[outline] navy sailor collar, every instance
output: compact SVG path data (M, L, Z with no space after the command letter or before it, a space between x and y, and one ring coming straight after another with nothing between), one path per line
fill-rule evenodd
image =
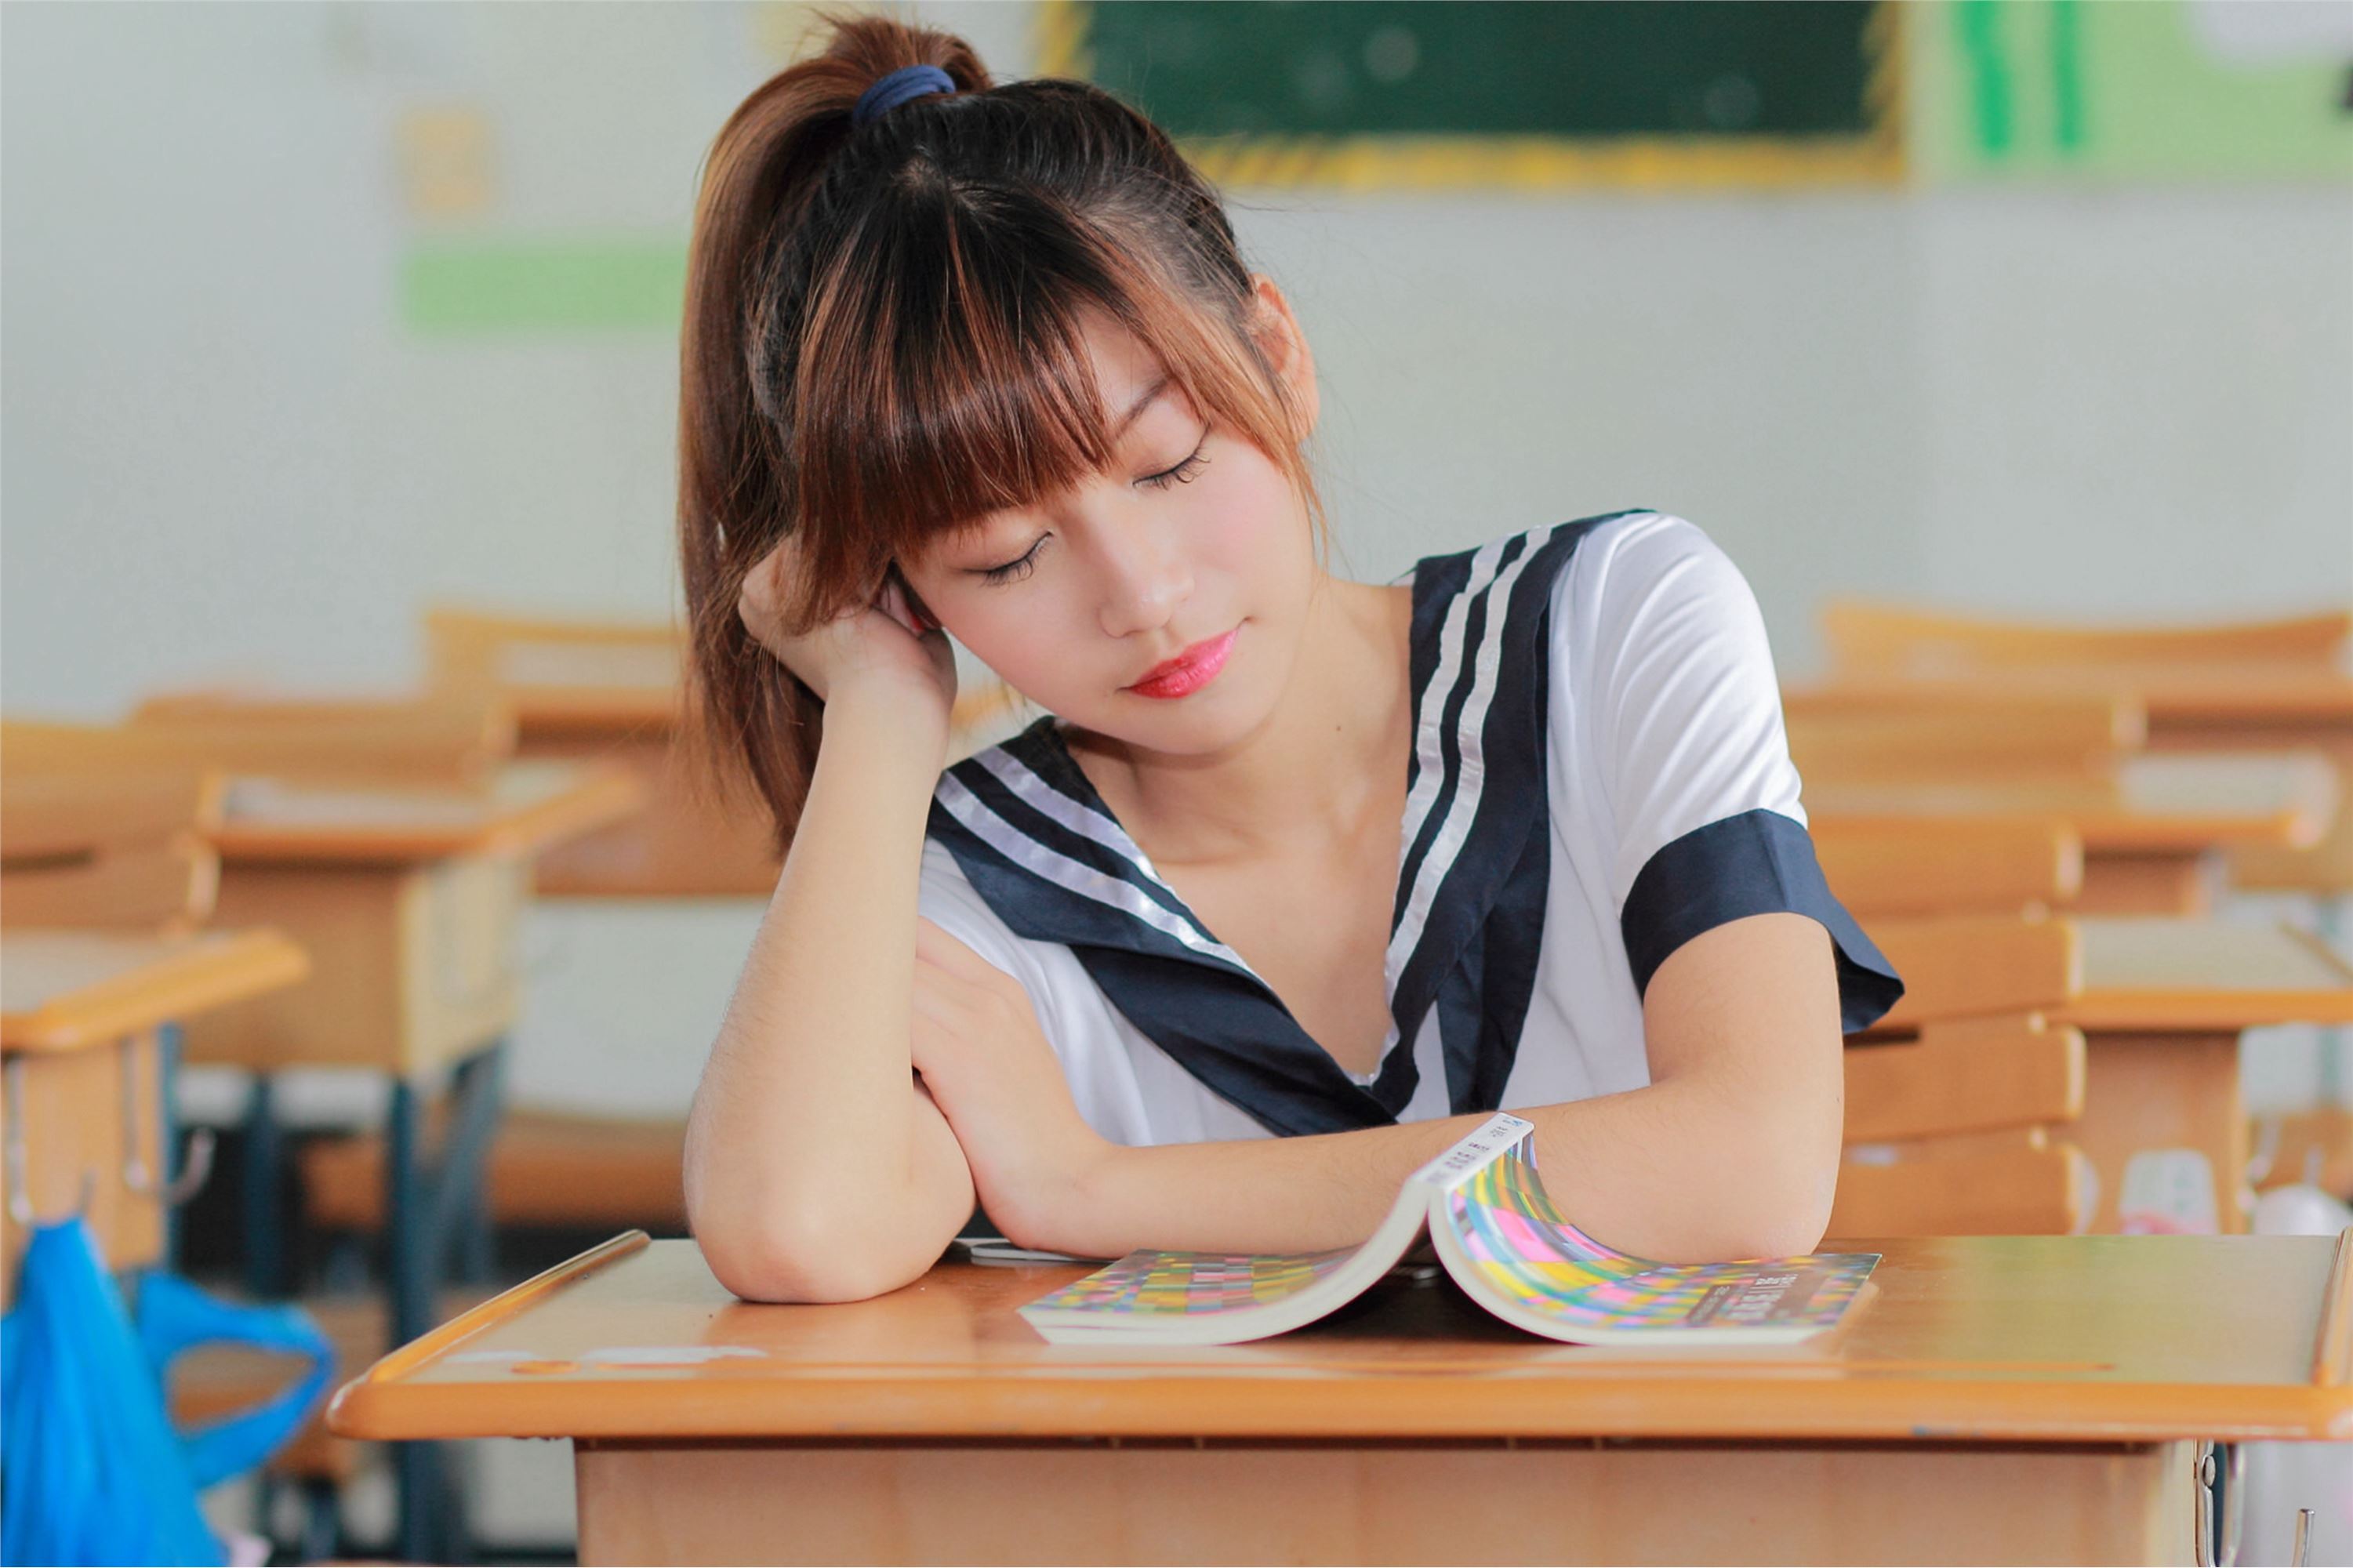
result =
M1280 1135L1329 1131L1394 1123L1419 1085L1412 1043L1433 1007L1437 1009L1451 1110L1461 1113L1497 1109L1533 990L1549 868L1546 731L1551 589L1579 542L1599 524L1642 513L1638 510L1535 529L1461 553L1424 558L1413 568L1409 669L1413 728L1398 880L1384 973L1391 1017L1380 1066L1366 1082L1350 1076L1308 1035L1263 980L1191 911L1119 823L1067 749L1051 715L946 770L931 804L929 835L948 848L974 889L1016 935L1067 945L1124 1016L1208 1088Z

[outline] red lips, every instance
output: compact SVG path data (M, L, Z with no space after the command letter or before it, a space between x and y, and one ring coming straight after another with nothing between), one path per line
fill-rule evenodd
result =
M1175 657L1157 665L1126 689L1145 697L1166 700L1185 696L1206 686L1222 668L1239 631L1239 626L1224 634L1189 646Z

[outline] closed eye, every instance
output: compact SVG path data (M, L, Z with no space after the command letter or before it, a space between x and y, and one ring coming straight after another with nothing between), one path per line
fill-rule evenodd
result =
M1171 484L1189 483L1208 460L1205 456L1207 437L1206 432L1203 439L1191 455L1170 469L1143 478L1137 482L1155 489L1165 489Z
M992 584L1003 584L1027 575L1034 567L1037 555L1049 535L1041 534L1023 555L1013 561L980 570L978 574L987 582Z
M1209 461L1205 455L1208 435L1205 431L1201 443L1187 458L1171 468L1141 478L1137 483L1155 489L1165 489L1173 484L1189 483ZM1018 580L1034 570L1037 555L1050 534L1042 534L1021 557L997 565L978 570L976 574L992 585Z

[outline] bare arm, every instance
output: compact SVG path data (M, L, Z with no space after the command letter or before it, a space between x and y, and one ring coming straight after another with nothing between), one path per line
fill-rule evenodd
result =
M973 1210L973 1178L946 1121L912 1078L911 1022L920 859L927 804L947 746L947 699L913 666L834 679L811 789L784 867L699 1084L686 1135L685 1191L691 1225L716 1277L741 1296L773 1300L840 1300L870 1296L907 1282L929 1268ZM915 637L898 625L864 629L868 638Z
M1720 925L1686 943L1660 966L1645 995L1644 1018L1654 1081L1639 1090L1515 1110L1534 1123L1546 1192L1574 1222L1610 1247L1667 1263L1800 1254L1818 1245L1828 1225L1842 1129L1843 1058L1829 935L1809 918L1775 912ZM1040 1205L1023 1241L1086 1255L1116 1256L1138 1247L1275 1252L1352 1247L1377 1226L1405 1176L1485 1120L1475 1115L1309 1137L1097 1151L1069 1201Z

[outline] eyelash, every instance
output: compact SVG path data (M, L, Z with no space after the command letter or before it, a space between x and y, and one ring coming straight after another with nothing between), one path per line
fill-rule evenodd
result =
M1189 483L1200 467L1206 466L1208 460L1203 454L1206 448L1206 439L1192 454L1174 468L1162 473L1146 477L1139 482L1156 489L1165 489L1172 483L1179 484Z
M1145 477L1138 482L1157 489L1166 489L1169 485L1190 483L1199 468L1207 465L1206 440L1178 465L1161 473ZM989 584L1002 584L1026 576L1034 568L1036 557L1047 536L1041 536L1022 557L998 566L984 569L979 575Z

